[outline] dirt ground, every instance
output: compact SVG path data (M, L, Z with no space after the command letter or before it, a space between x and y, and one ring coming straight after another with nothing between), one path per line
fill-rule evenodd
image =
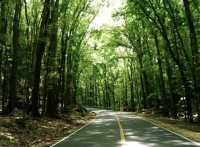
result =
M0 147L48 147L52 144L71 133L82 126L90 121L95 118L95 114L94 113L90 113L83 117L77 113L73 114L63 115L59 117L61 118L56 119L48 118L44 117L36 119L31 118L27 118L23 119L18 117L10 116L11 117L6 117L0 116Z

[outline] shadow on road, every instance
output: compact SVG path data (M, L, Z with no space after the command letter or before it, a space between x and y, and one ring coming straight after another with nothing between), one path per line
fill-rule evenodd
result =
M120 142L119 129L116 121L114 116L113 116L109 113L104 113L100 112L95 122L95 123L92 124L83 129L76 134L72 137L56 145L55 147L120 147Z
M141 119L137 117L131 117L131 118L127 116L121 116L120 119L121 117L123 127L126 133L125 132L126 137L126 141L125 145L122 146L125 147L169 147L198 147L191 142L174 134L169 132Z
M63 141L55 146L53 147L198 147L195 145L191 142L181 137L167 131L156 126L137 117L130 116L129 113L125 113L108 111L102 111L97 111L97 118L95 122L81 130L69 138ZM125 143L120 145L120 133L118 123L115 116L116 114L120 119L121 124L123 129L125 133Z

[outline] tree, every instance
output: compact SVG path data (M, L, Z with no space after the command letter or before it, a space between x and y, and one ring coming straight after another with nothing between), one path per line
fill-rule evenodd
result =
M9 113L11 113L15 107L16 103L16 96L17 76L18 62L20 47L20 19L21 15L22 1L20 0L16 2L15 7L15 12L13 20L13 33L12 48L13 46L12 55L12 64L10 76L10 80L9 95L8 112Z
M199 69L199 53L197 37L196 32L194 25L192 13L190 8L190 4L188 0L183 0L185 10L185 14L187 19L189 32L190 32L190 44L192 55L192 74L194 86L194 89L195 93L194 93L196 100L197 105L197 109L200 119L200 107L199 109L200 101L200 88L198 82L199 84L199 75L198 77Z
M56 70L57 72L56 65L56 54L57 42L58 26L59 4L59 0L56 0L54 3L52 0L51 5L52 10L51 13L51 18L49 23L50 29L49 27L50 38L49 36L50 43L48 48L47 67L47 83L48 87L47 101L47 115L49 116L53 116L55 117L57 113L57 105L58 101L56 97L58 96L57 89L57 79Z
M40 25L40 29L38 38L36 48L36 49L35 57L34 62L35 60L34 65L33 87L32 92L32 115L35 117L39 116L39 112L38 108L39 102L39 90L40 80L41 68L41 64L42 60L46 45L47 42L48 28L50 13L50 0L45 0L43 7L42 17L41 15L42 20Z

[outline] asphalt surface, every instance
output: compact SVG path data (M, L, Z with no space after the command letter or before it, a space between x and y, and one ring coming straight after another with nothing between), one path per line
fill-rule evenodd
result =
M96 111L97 117L95 121L80 130L72 135L53 145L50 147L196 147L200 146L193 142L166 130L158 127L149 122L145 121L138 117L130 115L130 113L120 112L116 112L101 110Z

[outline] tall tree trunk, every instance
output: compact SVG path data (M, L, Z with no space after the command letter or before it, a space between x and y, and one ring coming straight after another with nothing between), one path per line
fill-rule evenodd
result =
M160 50L159 45L157 34L154 34L154 38L157 51L158 64L159 70L160 87L160 94L162 102L163 108L164 106L164 112L163 110L164 115L167 115L168 117L169 113L169 108L168 101L166 97L165 85L163 73L162 63L162 59Z
M60 78L60 90L61 102L63 105L62 104L62 109L64 109L65 95L65 91L66 79L65 81L66 77L65 79L66 65L65 67L66 63L65 65L66 61L66 55L67 47L66 47L68 39L63 38L66 36L64 35L65 33L66 32L62 31L61 40L61 50L60 65L60 72L59 70Z
M173 81L172 77L173 73L172 68L173 70L172 66L171 66L166 52L164 53L166 54L165 57L166 68L167 78L169 80L167 80L169 88L170 98L171 96L170 101L171 99L170 104L170 111L173 118L177 119L177 115L178 111L177 106L178 101L176 97L176 92L174 86L172 82Z
M34 67L33 87L32 94L32 116L37 117L39 116L38 103L39 105L39 90L40 80L41 64L43 56L47 41L48 29L49 20L50 14L50 0L45 0L44 5L43 11L42 14L42 22L41 20L39 35L36 47L36 51Z
M130 70L128 72L129 82L130 86L130 90L131 102L131 110L134 111L135 111L135 101L134 97L135 93L134 90L135 92L134 88L134 84L133 71L134 73L133 67L133 63L131 62L133 62L131 59L130 64L130 68L129 66Z
M48 50L48 57L47 57L49 61L48 67L47 67L49 70L50 71L47 76L48 76L47 81L48 85L47 92L48 90L47 99L47 110L46 112L47 116L54 117L57 115L57 106L58 102L57 97L57 77L53 74L57 71L56 64L56 55L57 41L58 23L58 18L59 4L59 0L56 0L54 3L52 0L51 4L52 10L51 14L50 27L50 44Z
M24 2L24 13L26 21L26 42L27 40L26 49L26 72L30 74L28 75L32 75L31 70L32 72L32 53L31 38L33 38L29 36L31 36L30 29L30 22L28 14L28 7L27 0L23 0ZM33 76L27 76L25 80L24 89L25 87L25 92L26 102L27 106L30 105L30 101L29 98L30 94L29 90L31 87L31 77ZM28 111L28 108L27 109Z
M72 50L70 50L72 49L68 50L67 61L67 68L66 83L66 96L64 101L65 105L65 108L66 110L68 105L72 105L73 103L73 101L74 87L75 89L74 85L75 87L73 80L74 82L73 77L74 79L73 75L73 71L72 67L73 67Z
M7 51L6 44L6 40L7 26L6 11L6 7L7 3L6 0L3 0L1 3L1 8L0 6L1 11L0 16L0 97L2 93L2 111L4 114L5 108L5 98L4 93L5 95L4 87L4 83L6 79L7 81L7 78L5 78L5 73L4 75L5 71L4 73L5 70L5 66L4 68L4 70L2 65L3 63L3 59L6 59L2 57L4 57L7 56L3 53ZM2 74L4 78L3 79L2 81Z
M147 101L146 103L148 94L147 92L147 88L148 84L147 85L147 81L146 77L147 79L146 72L144 70L143 65L142 56L138 54L138 57L140 69L140 74L141 88L143 101L143 105L144 109L147 108Z
M2 72L3 70L3 78L4 76L2 83L2 112L5 113L6 113L6 101L8 97L8 78L9 80L8 75L8 66L7 68L8 62L8 50L9 49L5 48L4 55L3 61L4 59L3 67Z
M16 0L15 11L13 22L13 37L12 44L13 42L12 61L12 65L11 69L9 87L10 85L9 92L9 98L8 109L8 113L12 112L15 106L16 102L16 93L17 79L17 75L18 61L20 49L19 39L20 35L20 22L21 12L22 4L22 0L18 0L17 2Z
M127 78L126 77L123 79L123 106L125 111L127 111L127 106L128 106L128 88L127 85L129 84L127 83ZM126 76L126 75L125 75Z

